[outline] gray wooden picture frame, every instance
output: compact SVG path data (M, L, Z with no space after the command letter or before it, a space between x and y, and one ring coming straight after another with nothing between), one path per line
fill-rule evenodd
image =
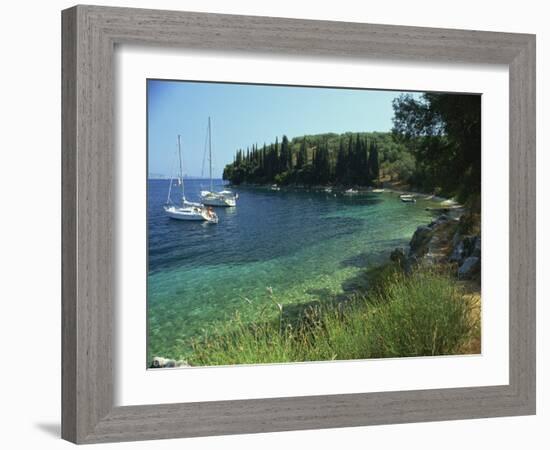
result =
M280 431L535 414L535 35L336 22L88 6L77 6L62 12L62 438L77 443L87 443ZM509 351L509 384L496 386L225 401L115 407L113 401L114 245L114 113L113 53L116 45L129 43L193 49L287 54L333 58L378 58L419 61L506 64L509 69L510 204Z

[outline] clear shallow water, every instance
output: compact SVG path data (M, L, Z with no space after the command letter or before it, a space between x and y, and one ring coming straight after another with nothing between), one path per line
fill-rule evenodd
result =
M387 261L389 253L394 247L407 244L416 227L430 221L433 215L424 209L431 203L421 200L414 204L402 203L397 194L383 193L350 196L302 190L276 192L259 188L236 188L239 197L236 208L217 208L219 224L178 221L167 218L162 207L166 200L169 180L148 180L148 356L183 357L189 350L190 339L214 328L217 322L224 321L238 311L245 320L253 320L265 306L274 309L267 292L268 287L272 287L274 299L283 305L329 299L352 289L363 280L360 276L368 266ZM200 190L209 187L206 180L190 180L185 182L186 196L189 201L198 201ZM223 183L219 179L215 184L220 190Z

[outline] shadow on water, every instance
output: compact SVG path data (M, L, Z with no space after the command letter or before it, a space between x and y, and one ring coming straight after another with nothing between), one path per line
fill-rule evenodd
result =
M368 272L365 269L357 274L344 280L342 284L342 288L343 292L337 294L326 288L316 289L310 289L305 292L317 298L308 302L288 304L284 305L283 316L284 320L289 320L298 319L304 316L310 310L324 306L332 307L343 304L351 300L354 296L364 294L367 292L369 282L368 277Z
M369 284L368 277L365 271L358 272L358 274L343 281L342 286L343 293L348 295L366 292Z
M359 253L341 261L340 265L344 267L365 268L373 264L379 264L383 262L385 258L389 257L388 248L403 247L407 246L407 241L402 239L389 239L377 241L377 247L384 249L377 251L370 249L367 251Z
M345 259L339 264L344 267L348 267L363 268L367 267L368 263L372 259L372 255L367 252L363 252Z

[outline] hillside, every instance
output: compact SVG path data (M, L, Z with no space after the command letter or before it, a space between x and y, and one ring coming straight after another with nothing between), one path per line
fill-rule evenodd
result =
M237 150L233 162L224 168L223 178L236 185L243 183L272 184L331 184L368 186L378 184L381 179L408 181L415 171L415 158L405 144L397 142L392 133L367 132L353 133L348 132L343 134L329 133L296 137L290 140L284 135L280 143L277 137L274 142L260 146L255 144L245 150L241 149Z

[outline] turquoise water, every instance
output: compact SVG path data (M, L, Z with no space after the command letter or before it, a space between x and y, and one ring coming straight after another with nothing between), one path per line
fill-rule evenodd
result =
M183 357L189 351L190 339L215 329L217 324L238 312L246 320L253 320L265 306L276 312L267 290L272 289L274 300L285 305L327 300L351 291L363 284L365 267L387 261L389 253L394 247L406 245L416 227L430 221L433 215L424 209L431 203L422 199L415 204L404 204L395 193L370 193L350 196L319 191L289 190L273 191L263 188L236 188L239 197L237 208L218 208L219 221L218 225L195 222L174 221L165 216L162 207L166 199L169 182L165 180L149 180L148 187L148 356ZM189 200L197 200L200 189L208 186L206 181L192 180L186 182L186 195Z

